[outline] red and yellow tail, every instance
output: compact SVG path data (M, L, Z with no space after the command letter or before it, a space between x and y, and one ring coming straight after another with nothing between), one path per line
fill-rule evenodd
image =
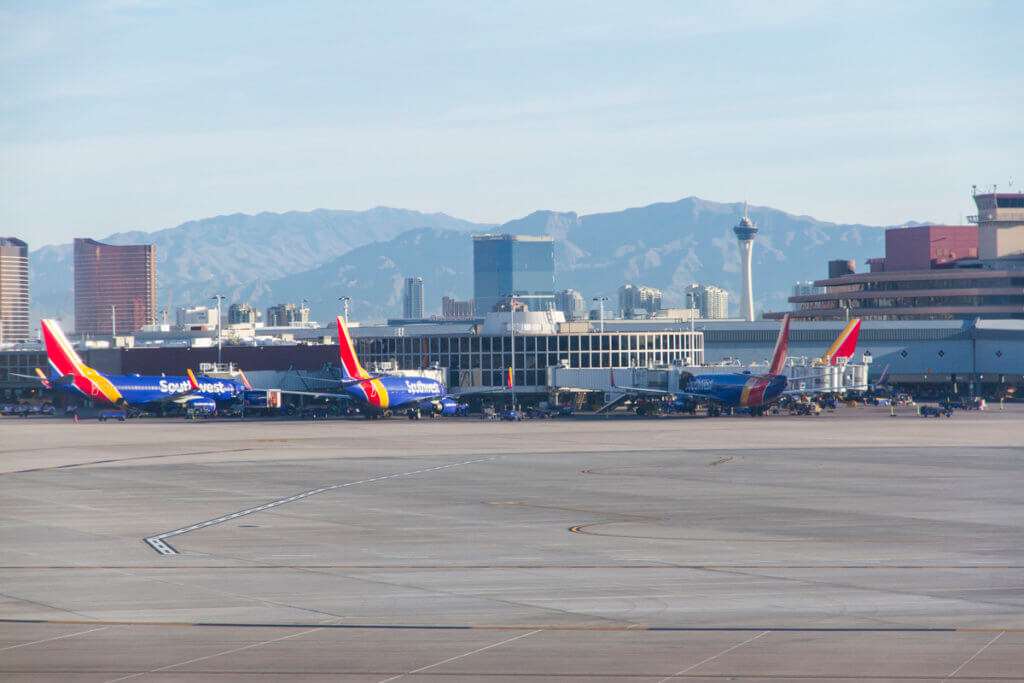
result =
M839 358L852 358L856 347L861 323L861 319L858 318L851 320L822 358L817 362L822 365L836 365Z
M787 313L783 319L778 338L775 347L769 371L769 375L778 375L782 372L788 353L790 317Z
M107 377L83 363L56 321L44 318L41 323L48 359L52 368L63 377L69 375L73 376L73 385L87 397L101 403L119 404L124 402L122 395Z
M370 375L366 371L359 362L355 348L343 317L338 315L337 320L339 343L340 358L342 369L342 375L344 380L356 380L369 379Z

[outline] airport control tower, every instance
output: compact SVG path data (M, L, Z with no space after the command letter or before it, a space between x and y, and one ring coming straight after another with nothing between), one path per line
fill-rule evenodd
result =
M740 250L742 271L741 316L746 321L754 322L751 268L751 257L753 240L758 232L758 228L752 222L747 215L747 208L745 203L744 210L744 216L733 230L737 237Z

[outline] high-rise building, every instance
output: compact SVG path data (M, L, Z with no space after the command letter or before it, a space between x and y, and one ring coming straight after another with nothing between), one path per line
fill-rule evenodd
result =
M747 215L746 205L744 206L744 214L739 223L733 230L738 240L741 259L742 281L740 312L742 318L750 322L754 321L751 266L752 244L758 232L757 228Z
M711 285L691 284L686 290L689 305L698 310L700 319L723 319L728 317L728 292L718 287Z
M474 308L476 316L482 317L502 302L513 296L527 305L530 311L544 311L555 307L553 241L550 236L529 236L502 234L474 235Z
M453 299L445 295L442 299L442 318L449 319L472 319L474 314L472 301L461 301Z
M567 321L584 318L587 315L586 304L581 294L577 291L573 289L566 289L558 292L555 297L555 309L563 312Z
M266 327L286 327L296 323L304 323L309 322L309 308L304 305L298 306L293 303L282 303L267 309L265 323Z
M28 247L24 241L11 237L1 237L0 242L0 342L18 342L27 341L29 337L29 296L28 273Z
M110 245L86 238L75 238L74 243L74 274L75 328L78 333L96 335L130 334L156 321L156 264L155 245Z
M228 314L228 325L247 324L255 324L259 314L254 308L247 303L234 303L229 307Z
M655 288L644 286L637 286L630 284L625 284L618 289L619 313L625 318L649 315L662 308L662 292Z
M403 294L403 319L422 319L424 316L424 290L422 277L411 277L405 279Z

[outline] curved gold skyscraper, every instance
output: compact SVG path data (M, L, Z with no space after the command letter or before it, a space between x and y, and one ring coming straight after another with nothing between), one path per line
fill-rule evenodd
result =
M743 320L754 321L751 269L751 261L752 245L758 229L747 215L747 210L744 206L744 216L733 230L737 237L740 251L742 274L742 288L740 306L740 313Z

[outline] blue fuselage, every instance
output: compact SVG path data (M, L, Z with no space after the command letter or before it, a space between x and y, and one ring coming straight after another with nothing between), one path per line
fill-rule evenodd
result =
M715 402L724 407L734 408L753 407L762 407L777 401L786 388L787 378L782 375L752 375L737 373L695 375L686 385L684 390L689 397L704 398Z
M385 376L379 378L366 380L347 386L344 391L358 403L372 410L383 411L417 407L426 402L440 401L447 393L442 383L426 377L407 377Z
M119 393L127 405L141 407L170 402L188 405L193 403L204 406L209 406L210 401L219 404L231 403L245 388L243 384L232 380L207 378L197 378L198 389L193 389L188 377L154 376L143 376L142 375L109 375L105 376ZM73 385L61 385L62 389L71 394L96 400L97 396L89 396Z

